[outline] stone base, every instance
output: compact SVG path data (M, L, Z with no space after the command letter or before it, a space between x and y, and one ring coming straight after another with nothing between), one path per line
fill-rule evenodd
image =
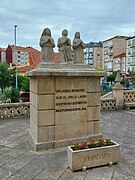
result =
M93 139L95 141L96 141L101 138L102 138L102 135L100 134L95 135L91 136L84 137L71 139L56 141L44 142L40 143L36 143L33 137L32 136L31 131L29 134L29 138L33 147L35 151L39 151L43 150L54 149L60 148L72 145L76 143L78 143L84 141L90 141L88 140Z
M49 149L58 148L66 146L71 145L78 142L101 137L100 130L99 113L100 115L100 77L102 77L106 74L104 72L100 72L94 69L90 68L90 66L78 64L79 65L69 64L48 64L41 62L37 68L27 73L30 78L30 127L32 143L35 150Z

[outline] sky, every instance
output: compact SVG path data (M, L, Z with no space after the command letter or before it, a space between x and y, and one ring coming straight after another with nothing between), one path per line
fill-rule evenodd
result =
M68 29L68 36L72 41L74 37L75 32L81 32L81 39L86 43L93 41L103 41L116 35L135 36L135 0L0 0L0 46L5 48L10 44L15 44L15 30L14 25L17 25L16 32L16 44L19 46L31 46L35 48L40 50L39 42L41 34L43 29L47 27L51 29L51 33L56 45L54 51L58 51L57 45L57 41L60 36L63 29Z

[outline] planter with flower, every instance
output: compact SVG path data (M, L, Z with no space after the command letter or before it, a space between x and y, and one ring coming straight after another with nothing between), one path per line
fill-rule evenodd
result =
M120 159L120 145L115 142L109 139L99 139L98 143L92 140L91 140L88 142L84 142L80 143L70 146L68 146L68 162L70 169L74 171L83 169L84 168L88 168L105 165L112 165L113 163L117 163Z

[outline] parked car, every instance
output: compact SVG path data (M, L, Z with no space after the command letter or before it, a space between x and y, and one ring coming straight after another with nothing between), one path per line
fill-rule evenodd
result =
M23 102L29 102L30 100L30 92L20 92L20 100Z

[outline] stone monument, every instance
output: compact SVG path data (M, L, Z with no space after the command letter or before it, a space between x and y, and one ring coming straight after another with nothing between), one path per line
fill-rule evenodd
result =
M68 58L65 53L65 49L60 47L60 38L58 42L60 50L61 63L57 64L52 63L48 63L41 61L37 68L29 72L27 72L27 76L30 77L30 134L31 140L35 150L48 149L53 148L57 148L73 144L79 142L91 139L98 139L102 136L100 132L100 124L99 120L100 110L100 78L107 74L96 70L89 67L89 65L81 64L70 64ZM68 37L64 37L65 40ZM62 46L65 47L65 45Z
M72 62L72 57L71 44L71 40L67 37L68 33L68 32L65 28L62 32L62 37L58 39L58 41L57 45L59 49L60 64L61 63L66 63L64 62L68 63L66 62Z
M83 64L84 62L84 54L83 49L85 48L85 44L83 42L80 38L80 32L77 32L76 31L75 36L73 40L73 51L74 49L73 54L74 63L77 64L75 63L79 64Z
M43 31L43 32L40 39L40 43L39 43L41 47L41 62L45 62L49 63L49 62L53 63L54 61L54 54L53 49L55 46L53 38L51 36L51 32L49 28L45 28Z

